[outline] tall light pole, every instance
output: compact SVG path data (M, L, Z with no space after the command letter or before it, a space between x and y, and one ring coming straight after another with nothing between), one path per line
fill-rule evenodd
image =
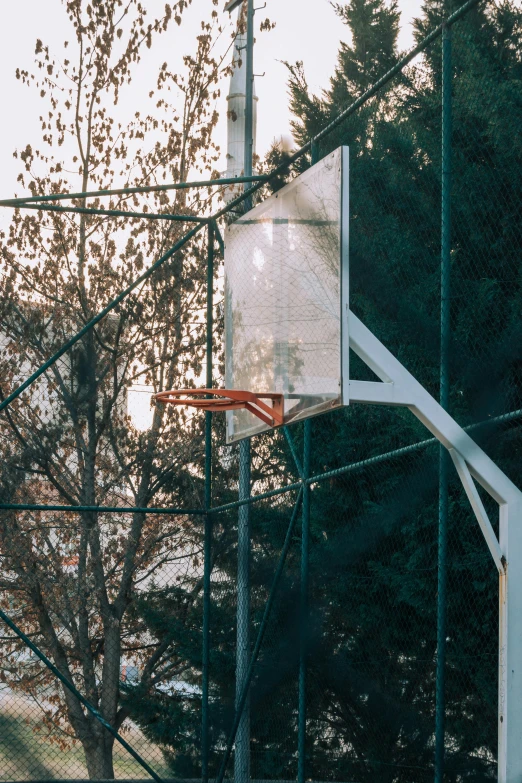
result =
M238 559L237 582L237 630L236 653L236 710L238 708L249 665L250 651L250 506L246 503L238 509ZM243 2L246 3L247 22L246 51L245 127L243 175L251 178L253 171L253 134L254 92L253 87L254 9L253 0L231 0L224 10L231 12ZM250 783L250 699L247 698L236 735L234 763L234 783ZM239 500L247 500L250 496L250 438L241 441L239 447ZM245 212L252 208L252 202L250 197L245 202ZM245 190L250 186L245 183Z

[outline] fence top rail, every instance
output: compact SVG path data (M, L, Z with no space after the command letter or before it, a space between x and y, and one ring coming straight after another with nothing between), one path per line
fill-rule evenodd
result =
M144 507L136 507L85 505L38 504L30 504L0 503L0 510L33 511L49 511L72 512L79 513L83 512L100 513L134 513L151 514L174 515L205 515L207 512L203 509L164 508Z
M22 202L15 205L0 205L20 209L30 209L40 211L46 211L62 213L68 213L139 219L156 220L162 220L188 223L192 222L197 223L207 223L209 219L204 217L188 214L157 213L149 212L141 212L129 210L104 209L98 208L67 206L63 206L52 204L45 202Z
M116 195L123 195L142 194L182 189L192 189L258 182L263 182L269 179L269 175L256 175L258 176L215 179L211 179L199 181L171 183L163 185L139 186L70 193L61 193L45 195L29 196L0 200L0 206L13 207L26 204L59 200L95 198Z

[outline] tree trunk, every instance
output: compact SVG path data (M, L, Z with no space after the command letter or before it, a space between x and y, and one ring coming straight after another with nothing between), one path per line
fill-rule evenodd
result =
M114 775L113 760L112 756L113 750L113 739L106 730L102 728L102 735L96 738L91 739L82 743L89 777L90 780L114 780Z

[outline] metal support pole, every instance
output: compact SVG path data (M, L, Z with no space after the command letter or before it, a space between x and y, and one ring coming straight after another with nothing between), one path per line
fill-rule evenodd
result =
M228 739L225 751L215 783L223 783L224 777L245 704L252 679L255 666L257 662L268 624L273 606L292 540L293 533L302 498L302 484L299 485L299 492L294 507L272 583L268 600L266 604L249 665L243 689Z
M522 537L520 525L522 517L522 501L513 501L500 506L500 546L507 560L507 567L499 580L499 654L498 669L499 673L498 710L498 783L518 783L522 778L522 595Z
M441 234L441 346L440 369L440 405L446 411L449 406L449 365L450 309L451 218L451 147L452 125L452 82L451 27L444 26L442 38L442 198L441 211L442 215ZM442 783L444 774L445 718L446 615L446 609L448 500L448 478L449 458L446 448L441 445L439 459L439 506L438 561L437 625L436 711L435 722L435 783Z
M245 144L244 167L244 176L247 178L252 176L253 166L253 83L254 79L253 60L254 38L254 4L253 0L246 0L247 4L247 30L246 53L246 79L245 102ZM250 197L245 200L245 212L252 208L252 199Z
M209 777L209 752L210 748L209 733L209 714L208 710L209 700L209 641L210 589L211 555L212 523L211 515L207 514L205 518L204 543L204 575L203 598L203 626L202 630L203 638L202 665L202 738L201 745L202 763L201 761L203 783L208 783ZM207 421L211 420L211 412L206 412Z
M202 633L203 637L202 662L202 738L201 743L202 765L202 777L203 783L208 783L209 773L209 716L208 712L209 694L209 655L210 605L211 546L212 536L212 519L209 512L212 500L212 413L207 410L205 425L205 508L207 512L205 517L204 546L203 624ZM208 230L207 294L207 315L206 319L207 333L206 360L206 388L212 388L213 352L213 287L214 267L213 263L214 249L214 225L209 223Z
M238 514L238 555L237 578L237 631L236 654L236 713L240 708L242 696L249 667L250 649L250 503L239 507ZM253 87L254 5L253 0L246 0L247 6L246 77L245 104L244 177L251 177L253 168ZM250 699L247 693L238 724L235 744L234 773L235 783L250 783ZM240 442L239 451L239 500L247 500L250 496L250 438ZM249 196L244 203L245 212L252 208L252 200Z
M245 504L238 509L238 550L237 573L237 635L236 658L236 696L235 705L238 712L250 660L250 504ZM239 723L236 738L234 764L234 783L249 783L250 779L250 700L248 695ZM239 500L245 500L250 497L250 438L240 442L239 453Z
M298 695L298 770L297 779L298 783L304 783L306 772L306 682L308 626L309 552L310 502L311 486L306 481L310 474L311 428L311 420L307 419L304 423L303 472L303 495L302 518L300 594L300 649Z

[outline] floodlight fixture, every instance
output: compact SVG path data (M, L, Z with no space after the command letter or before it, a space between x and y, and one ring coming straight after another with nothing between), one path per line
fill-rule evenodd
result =
M244 0L229 0L226 5L224 11L230 13L238 7L243 1Z

